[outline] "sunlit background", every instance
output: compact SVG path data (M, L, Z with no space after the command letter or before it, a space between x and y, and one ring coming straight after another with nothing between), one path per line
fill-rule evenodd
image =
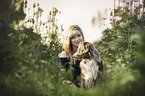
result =
M34 3L39 3L39 7L43 9L44 11L42 14L42 21L46 21L48 19L49 11L51 11L52 7L56 7L61 13L59 15L58 26L63 25L64 33L63 31L63 35L69 26L77 24L78 25L81 27L84 33L85 39L87 41L92 42L101 38L102 34L101 34L103 30L107 28L107 27L111 27L109 24L109 20L110 12L113 8L114 0L78 0L28 0L28 8L30 8L32 7Z

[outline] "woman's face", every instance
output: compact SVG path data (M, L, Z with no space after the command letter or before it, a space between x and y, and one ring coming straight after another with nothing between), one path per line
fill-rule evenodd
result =
M71 38L71 44L74 46L78 46L79 43L83 41L83 38L81 34L78 30L73 30L76 31L72 33L74 33Z

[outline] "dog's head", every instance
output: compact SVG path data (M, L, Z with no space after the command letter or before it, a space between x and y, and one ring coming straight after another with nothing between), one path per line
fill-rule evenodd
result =
M80 42L78 46L77 52L73 55L73 57L78 58L88 58L88 59L92 57L92 49L93 51L92 47L93 45L91 43L87 42Z

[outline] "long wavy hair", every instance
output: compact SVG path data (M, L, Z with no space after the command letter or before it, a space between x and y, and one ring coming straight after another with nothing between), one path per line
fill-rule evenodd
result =
M63 44L63 48L69 56L70 58L71 59L72 59L73 51L73 47L71 42L71 38L72 38L75 33L76 35L76 31L74 30L78 30L81 34L83 39L83 41L85 41L82 29L77 25L74 25L70 26L66 32L65 37Z

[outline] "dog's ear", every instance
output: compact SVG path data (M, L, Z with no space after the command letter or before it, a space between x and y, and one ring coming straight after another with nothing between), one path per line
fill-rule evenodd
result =
M90 56L93 57L94 57L94 47L91 43L89 46L89 50L88 51Z
M94 51L93 52L94 48L93 45L89 42L84 42L84 44L85 52L83 53L89 53L87 54L91 57L94 57L93 53Z
M101 62L101 60L102 60L100 55L96 48L92 45L91 45L89 50L91 55L95 58L97 58L95 59L99 62Z

